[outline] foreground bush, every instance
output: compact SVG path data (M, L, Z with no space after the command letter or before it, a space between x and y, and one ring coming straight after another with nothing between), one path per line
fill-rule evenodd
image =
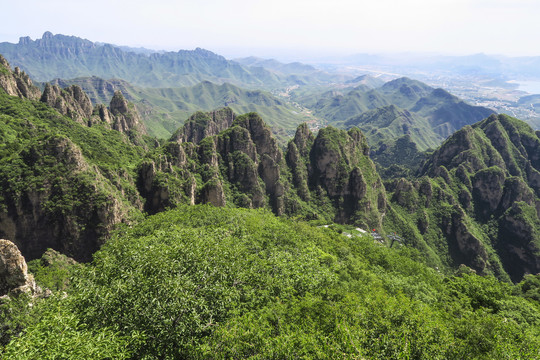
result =
M75 271L65 300L46 300L34 310L43 314L6 347L5 355L42 353L42 358L66 358L65 349L94 358L196 359L237 358L272 359L297 358L435 359L531 359L540 357L540 306L534 298L519 296L532 286L512 286L496 280L465 273L459 276L445 276L419 262L418 253L405 247L391 249L373 242L371 237L348 237L331 230L276 217L266 211L216 208L209 206L192 206L161 213L132 228L124 228L97 253L92 263ZM80 338L89 338L87 347L81 346ZM58 308L55 312L41 310L51 306ZM47 339L62 345L53 347Z

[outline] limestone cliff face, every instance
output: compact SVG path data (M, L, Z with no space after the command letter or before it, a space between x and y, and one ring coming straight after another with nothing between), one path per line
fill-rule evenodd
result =
M249 114L236 117L229 108L207 113L198 113L191 117L183 128L179 129L164 148L160 150L161 154L146 162L139 168L139 188L146 200L147 211L153 213L178 203L209 203L219 206L224 206L230 201L239 206L254 208L269 206L278 214L283 213L283 201L284 189L281 171L283 164L283 156L270 130L257 114ZM173 192L172 184L178 185ZM224 188L231 189L227 193Z
M320 201L327 196L331 202L335 211L334 221L345 223L356 223L365 227L375 227L380 228L386 209L386 196L384 188L373 163L368 157L369 149L366 139L359 129L354 128L347 132L330 127L320 130L316 138L309 130L305 124L299 127L293 140L288 144L287 161L292 173L292 181L300 198L305 201Z
M13 242L4 239L0 239L0 296L23 293L24 292L33 294L36 290L36 285L32 275L28 274L26 261L17 247Z
M33 85L28 75L17 67L12 71L10 66L6 59L0 54L0 87L9 95L35 100L39 99L41 93L39 89Z
M133 130L137 131L139 133L146 133L145 127L135 107L127 101L120 91L116 91L111 101L108 109L110 113L106 115L101 119L107 123L107 118L111 119L112 128L123 133L127 133Z
M128 211L132 204L123 203L121 194L104 177L98 169L87 162L81 152L80 148L67 138L53 136L24 150L21 155L23 164L18 165L24 168L27 173L42 174L44 180L40 185L18 188L17 184L4 184L3 193L4 200L0 216L0 236L11 239L29 259L39 258L47 248L52 248L81 261L89 261L93 252L100 247L102 241L107 238L114 225L129 220Z
M299 126L292 141L288 144L286 157L287 163L292 173L292 181L300 198L304 201L310 201L311 196L308 185L308 180L309 174L312 170L309 159L309 155L315 138L305 122Z
M175 143L169 143L162 149L163 153L150 160L144 161L139 167L138 173L137 186L142 197L146 200L145 205L145 209L148 213L153 214L182 203L196 204L196 188L197 184L194 175L194 169L189 167L187 163L188 156L196 156L192 148L188 144L187 151L185 146Z
M231 126L236 116L232 110L227 107L207 113L202 112L198 112L192 115L178 131L171 137L171 141L184 142L191 142L197 144L202 140L207 137L213 136L225 130Z
M92 115L93 109L92 103L87 95L79 86L75 85L62 89L56 85L46 84L45 88L41 97L39 100L56 109L60 113L67 116L76 121L82 124L86 124Z
M275 213L281 215L284 211L283 206L284 185L281 179L281 167L284 166L283 156L270 129L264 122L260 116L255 113L251 113L238 117L234 122L230 132L225 132L218 142L218 150L222 154L222 158L227 154L229 170L229 181L247 189L253 194L252 207L260 207L264 205L264 198L265 194L269 196L271 206ZM262 179L263 187L258 178Z
M43 93L33 85L28 75L16 68L12 71L7 61L0 54L0 87L10 95L33 100L39 100L55 109L61 114L69 117L79 123L88 126L103 124L128 135L133 131L139 134L146 134L146 129L135 107L126 100L120 91L115 91L108 108L101 104L94 107L88 95L77 85L72 85L62 89L57 85L46 83Z

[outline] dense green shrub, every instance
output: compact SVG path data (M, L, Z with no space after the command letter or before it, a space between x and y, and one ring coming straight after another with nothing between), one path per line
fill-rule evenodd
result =
M33 309L33 321L21 321L20 332L4 350L4 357L21 358L19 354L40 354L40 358L66 358L69 351L92 358L196 359L237 358L268 359L300 358L429 359L531 359L540 357L540 308L537 302L525 298L536 285L532 277L516 287L489 277L482 277L462 271L458 276L447 277L419 261L419 252L406 246L387 247L366 236L351 235L343 226L323 228L274 216L269 211L219 208L208 206L187 206L158 214L131 228L124 227L96 254L92 263L76 270L65 300L47 299Z

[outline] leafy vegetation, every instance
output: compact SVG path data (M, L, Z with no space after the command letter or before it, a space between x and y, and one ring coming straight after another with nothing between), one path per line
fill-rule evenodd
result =
M503 358L528 359L540 356L540 303L531 295L534 282L532 277L515 286L466 272L445 276L424 265L417 251L407 246L389 248L373 241L371 236L348 236L335 231L277 217L264 210L225 209L208 206L188 206L151 216L139 225L122 229L96 254L93 262L76 270L65 299L51 298L39 300L31 310L32 320L27 322L20 336L14 337L3 350L3 357L18 359L25 354L39 354L40 358L59 358L68 354L104 358L298 358L445 359L488 359ZM12 312L7 320L16 321Z

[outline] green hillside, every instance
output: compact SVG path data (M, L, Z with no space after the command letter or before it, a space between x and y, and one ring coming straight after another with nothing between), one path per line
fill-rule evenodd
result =
M276 217L267 211L216 208L209 206L188 206L149 217L139 225L121 230L96 254L93 262L73 270L74 275L66 297L54 296L35 302L34 307L21 311L21 302L0 305L0 315L9 330L18 325L23 329L0 353L8 359L81 357L127 359L133 358L158 359L300 358L433 359L532 359L540 356L540 304L537 295L539 277L530 276L522 283L514 286L464 271L446 276L424 265L414 250L406 246L389 248L373 241L372 237L358 234L346 236L347 229L333 230Z
M104 80L96 77L67 80L55 79L56 83L63 87L75 84L80 86L90 97L93 103L108 103L115 91L119 90L132 102L136 105L147 127L150 134L162 138L168 138L192 114L197 111L209 111L222 107L228 106L237 113L258 112L265 120L282 139L292 136L297 126L310 118L302 114L299 109L283 99L261 90L248 90L226 83L220 85L205 81L191 87L173 88L144 88L132 85L122 80Z
M81 260L89 260L116 223L131 220L140 215L141 199L136 190L134 178L137 163L145 151L142 147L133 145L128 137L118 131L109 129L102 125L87 127L80 124L40 102L25 100L10 96L0 89L0 216L1 222L0 237L14 240L28 259L39 257L49 246Z
M429 148L434 148L438 146L443 139L430 129L429 123L426 119L406 110L400 109L394 105L390 105L365 112L357 116L351 117L341 124L346 128L350 128L354 126L359 127L366 135L370 144L374 147L378 147L381 143L387 144L404 135L409 135L412 141L417 144L418 149L423 151Z
M420 152L437 147L449 136L464 126L472 124L483 119L494 112L490 109L469 105L442 89L434 89L421 82L405 78L399 78L374 89L364 85L360 85L353 89L334 90L323 93L300 91L294 97L296 101L313 110L314 115L321 118L338 127L349 129L354 126L359 128L365 133L372 148L372 157L383 169L395 165L399 167L391 171L383 170L384 177L403 174L416 171L424 156ZM409 155L403 157L404 152Z

